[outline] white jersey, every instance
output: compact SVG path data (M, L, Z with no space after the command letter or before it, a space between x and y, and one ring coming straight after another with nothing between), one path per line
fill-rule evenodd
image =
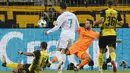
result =
M70 37L74 39L75 39L75 32L79 27L79 23L77 18L76 15L68 11L67 11L63 13L57 18L57 19L55 27L48 31L46 32L49 33L53 32L57 30L61 27L61 33L60 37Z

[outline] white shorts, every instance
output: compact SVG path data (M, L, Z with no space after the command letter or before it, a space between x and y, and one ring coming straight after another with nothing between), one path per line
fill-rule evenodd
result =
M75 40L68 37L62 37L58 40L57 47L57 48L66 49L70 47L73 43L74 41Z

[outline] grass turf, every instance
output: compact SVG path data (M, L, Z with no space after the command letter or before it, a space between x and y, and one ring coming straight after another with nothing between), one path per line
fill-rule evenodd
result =
M80 73L98 73L98 71L79 71L81 72L77 72ZM59 73L56 71L41 71L43 72L39 72L42 73ZM130 73L130 71L119 71L116 73ZM73 71L64 71L61 73L76 73ZM104 73L114 73L111 71L104 71ZM8 72L0 71L0 73L11 73L13 72Z

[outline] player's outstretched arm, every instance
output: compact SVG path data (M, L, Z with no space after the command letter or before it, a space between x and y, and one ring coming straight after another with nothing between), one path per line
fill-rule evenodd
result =
M49 30L44 32L46 34L48 34L54 32L60 28L65 20L64 16L59 16L57 19L56 24L53 28Z
M33 56L33 53L27 52L18 51L18 54L28 56Z
M123 24L123 21L120 21L116 23L120 26L123 26L124 22Z
M99 20L95 21L94 20L94 25L96 25L100 24L104 22L104 17L101 17Z
M48 34L54 32L59 29L61 25L54 25L56 26L51 29L47 31L44 31L44 34Z

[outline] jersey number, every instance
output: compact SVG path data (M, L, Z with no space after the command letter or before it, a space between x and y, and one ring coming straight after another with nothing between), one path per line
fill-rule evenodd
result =
M108 23L108 24L105 25L107 26L115 26L116 24L116 18L114 17L107 16L109 17L107 17L108 21L107 19Z
M69 28L73 27L72 26L72 19L68 19L70 26Z

